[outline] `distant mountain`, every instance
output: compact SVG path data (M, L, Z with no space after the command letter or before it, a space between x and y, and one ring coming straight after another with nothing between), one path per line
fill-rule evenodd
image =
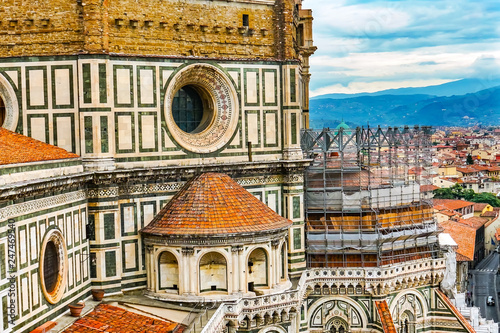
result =
M422 95L443 96L464 95L468 93L473 93L500 85L500 78L490 79L485 79L472 78L468 79L463 79L438 85L424 87L391 89L370 93L346 94L328 94L312 97L311 100L332 98L337 99L342 99L366 96L397 95L416 95L414 94Z
M351 126L379 125L384 126L420 125L443 126L470 126L479 124L486 125L500 125L500 85L495 87L466 94L441 97L425 94L396 95L390 94L375 96L363 96L339 99L329 98L315 99L310 101L310 123L311 128L335 127L342 119Z

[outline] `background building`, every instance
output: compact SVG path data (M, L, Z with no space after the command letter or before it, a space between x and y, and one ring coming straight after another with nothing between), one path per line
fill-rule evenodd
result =
M471 330L438 287L445 274L445 257L440 253L430 208L420 197L417 168L410 173L399 159L413 158L418 167L422 146L407 145L408 155L395 146L381 144L357 147L349 152L326 145L320 156L313 156L304 135L301 148L301 129L308 127L309 56L316 50L312 43L312 12L301 8L301 0L166 1L84 1L54 0L47 3L4 3L0 18L0 149L0 305L3 315L1 324L3 332L26 332L66 312L68 304L88 297L92 288L104 288L107 295L145 289L150 297L181 301L222 300L204 328L204 332L239 331L292 333L301 331L362 332L433 330L445 328L459 332ZM249 229L222 229L217 236L188 237L168 232L168 216L164 215L196 181L216 189L241 185L240 194L230 193L225 199L237 201L248 192L263 203L241 202L238 209L258 206L266 218L278 218L279 225L249 224ZM304 172L311 162L315 161L307 176L311 193L320 187L320 194L336 196L336 207L319 206L333 228L314 234L313 197L306 200L310 227L305 238ZM332 139L338 147L350 143L340 127ZM214 221L231 211L204 208L198 212L215 214ZM420 138L425 129L393 134ZM323 184L338 181L340 190L330 192ZM379 134L362 132L364 145ZM317 176L313 175L319 157L325 162ZM165 272L185 272L177 281ZM373 175L365 166L374 166L375 182L367 187ZM327 239L326 245L313 243L318 235ZM397 156L396 165L383 165L392 156ZM222 179L221 183L204 182L203 177ZM16 304L13 318L9 317L11 302ZM333 179L325 178L331 162ZM373 198L372 205L365 205L365 196ZM369 155L380 158L378 167ZM362 138L357 130L350 138ZM330 230L342 238L330 238ZM244 221L245 213L233 220ZM217 247L210 243L220 236ZM201 195L200 202L211 201Z

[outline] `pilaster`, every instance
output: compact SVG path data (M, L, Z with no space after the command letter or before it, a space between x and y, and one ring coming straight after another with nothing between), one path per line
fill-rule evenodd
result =
M90 232L89 237L90 243L91 263L91 281L93 286L105 289L107 293L115 291L121 290L121 276L122 272L121 261L122 263L120 240L121 231L120 219L118 196L119 191L117 186L97 186L89 188L88 192L89 220Z
M289 230L288 239L288 270L290 278L298 277L306 269L305 252L305 243L304 202L304 177L302 173L290 173L285 178L283 185L283 193L285 204L285 217L291 220L293 224Z
M196 281L196 268L193 264L193 260L194 250L192 247L183 247L181 251L182 253L183 265L185 274L182 275L183 279L183 286L180 292L185 295L195 295L196 293L195 285Z

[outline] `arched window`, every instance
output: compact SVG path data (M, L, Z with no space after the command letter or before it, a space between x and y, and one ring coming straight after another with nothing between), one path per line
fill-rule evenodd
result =
M415 333L415 322L414 315L410 312L411 311L405 310L401 316L400 321L400 333Z
M268 285L267 255L263 248L259 248L252 251L249 256L247 265L248 275L249 291L255 287L267 287Z
M330 321L330 327L329 332L332 333L346 333L347 331L348 326L346 322L343 319L336 317L334 319Z
M164 252L158 257L159 290L166 290L169 292L178 293L179 285L179 271L178 262L176 258L172 253L168 252Z
M1 128L5 120L6 116L6 109L5 104L1 96L0 97L0 126Z
M201 258L199 266L200 276L200 292L228 292L227 281L227 264L226 260L222 254L215 252L211 252L206 254Z

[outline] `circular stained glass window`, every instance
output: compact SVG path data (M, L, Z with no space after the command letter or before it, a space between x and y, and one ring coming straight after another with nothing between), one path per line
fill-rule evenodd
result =
M213 108L210 107L210 101L208 93L202 88L195 85L186 85L179 89L174 96L172 103L172 116L177 126L183 131L187 133L199 133L206 129L210 124L213 118Z

